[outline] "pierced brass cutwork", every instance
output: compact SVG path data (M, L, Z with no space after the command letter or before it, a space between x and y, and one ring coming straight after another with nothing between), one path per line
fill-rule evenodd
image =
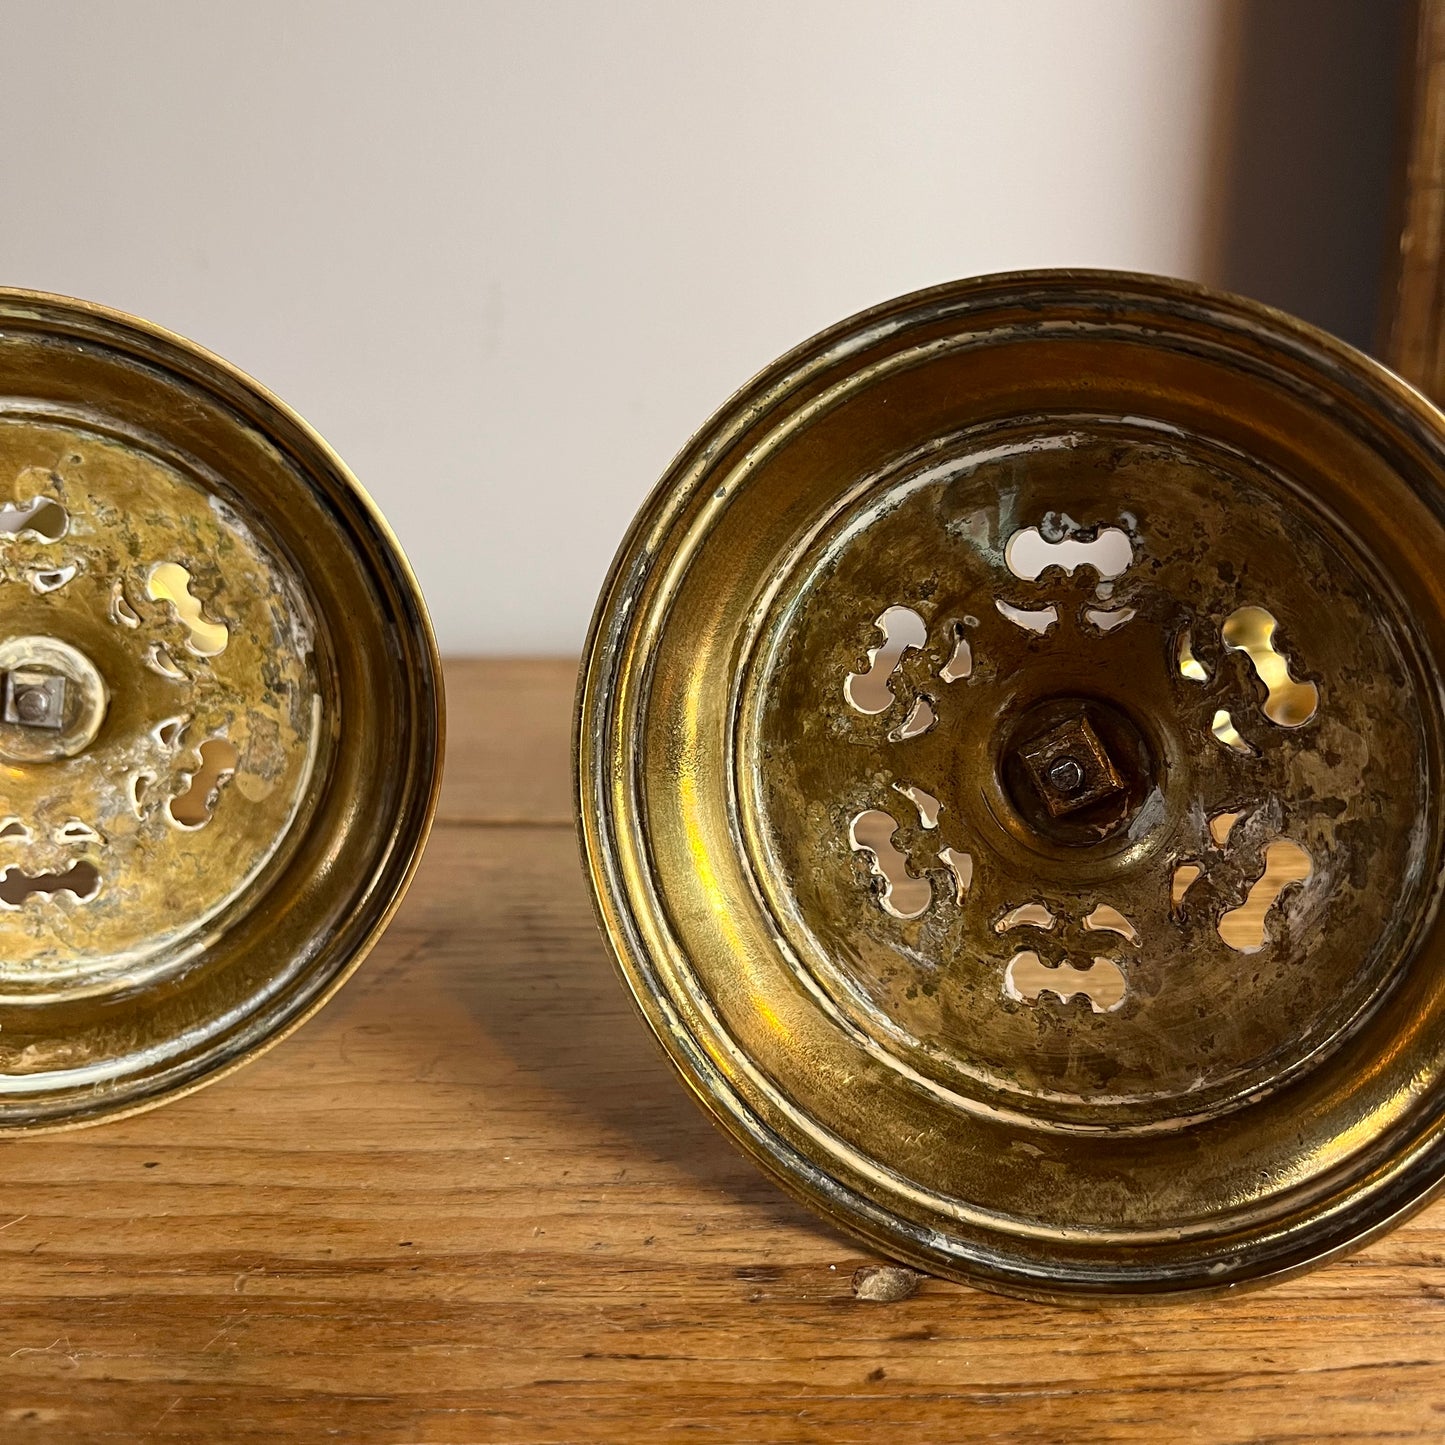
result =
M579 829L603 924L632 993L693 1090L736 1139L815 1208L913 1264L991 1287L1044 1297L1214 1289L1280 1276L1364 1238L1445 1177L1445 1147L1432 1142L1444 1067L1431 1041L1445 1023L1438 907L1445 528L1438 518L1445 421L1391 375L1329 338L1250 304L1153 278L1041 272L969 282L893 302L816 338L767 372L701 432L639 518L606 586L584 665L578 720Z
M0 1128L67 1124L142 1106L199 1083L278 1037L318 1005L360 959L400 896L423 843L435 798L440 754L440 686L435 651L418 591L387 529L340 463L298 419L225 364L145 324L80 302L0 291L0 1061Z

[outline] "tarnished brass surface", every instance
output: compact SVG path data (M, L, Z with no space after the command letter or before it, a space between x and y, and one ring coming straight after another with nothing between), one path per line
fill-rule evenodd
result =
M144 1106L196 1085L273 1041L315 1009L360 961L398 902L419 857L436 801L442 746L441 682L434 642L415 580L384 522L336 456L293 413L222 361L141 321L63 298L0 290L0 802L0 1127L70 1124Z
M602 924L637 1002L687 1083L721 1124L782 1182L846 1228L922 1268L1038 1298L1221 1289L1289 1274L1370 1236L1419 1203L1445 1174L1445 945L1439 918L1445 419L1397 378L1339 342L1266 308L1154 277L1057 272L983 278L899 299L809 341L743 389L685 450L633 525L600 600L580 681L577 743L579 830Z

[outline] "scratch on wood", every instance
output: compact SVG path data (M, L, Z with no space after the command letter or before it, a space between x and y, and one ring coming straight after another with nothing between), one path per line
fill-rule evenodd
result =
M13 1359L34 1355L49 1355L59 1351L70 1367L74 1368L78 1361L78 1357L72 1349L68 1336L62 1336L53 1341L48 1347L22 1347L12 1351L8 1358Z

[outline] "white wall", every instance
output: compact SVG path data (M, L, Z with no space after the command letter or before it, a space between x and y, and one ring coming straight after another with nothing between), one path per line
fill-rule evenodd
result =
M1220 9L1208 0L713 0L703 3L316 3L312 0L0 4L0 281L81 295L148 316L217 350L277 390L332 440L391 518L418 570L448 651L575 651L609 559L640 499L685 439L732 390L781 351L849 312L903 291L963 274L1045 264L1105 265L1198 276L1204 268L1212 90Z

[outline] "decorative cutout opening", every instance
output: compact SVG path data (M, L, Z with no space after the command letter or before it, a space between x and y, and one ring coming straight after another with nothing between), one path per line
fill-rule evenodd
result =
M1129 607L1113 609L1090 608L1085 608L1085 618L1101 632L1108 633L1132 620L1137 614L1136 609Z
M940 851L939 858L949 869L955 883L955 902L961 905L965 902L971 886L974 867L972 856L968 852L946 847Z
M848 704L861 713L873 715L886 711L895 701L891 680L905 652L910 648L922 648L926 641L926 627L921 615L906 606L896 605L886 609L877 619L875 625L882 632L884 640L881 644L868 650L869 670L864 673L850 673L845 680L844 695Z
M1094 909L1083 921L1083 928L1092 931L1107 931L1120 935L1132 944L1137 944L1139 940L1138 932L1132 923L1118 910L1108 904L1100 903Z
M55 841L64 844L87 843L103 844L104 840L101 834L78 818L72 818L55 832Z
M72 564L61 568L38 570L30 573L29 579L33 590L38 594L44 595L59 590L72 580L78 572L78 565Z
M125 596L123 582L117 578L112 587L110 605L110 616L113 623L133 629L139 626L140 618Z
M1238 732L1228 711L1221 708L1215 712L1211 724L1211 732L1220 743L1237 753L1246 756L1256 756L1256 750Z
M1242 651L1247 655L1259 679L1269 693L1262 709L1270 721L1281 727L1296 728L1310 721L1317 711L1319 698L1318 688L1311 682L1294 680L1287 661L1274 647L1277 621L1265 608L1247 606L1236 609L1225 621L1221 630L1223 642L1232 650Z
M948 683L968 678L971 674L973 665L971 647L966 635L964 624L955 622L953 626L954 645L951 655L938 674L941 680Z
M1023 629L1042 635L1058 622L1059 616L1057 607L1052 604L1039 609L1027 609L1015 606L1001 599L995 599L995 607L1002 617Z
M1046 965L1033 950L1023 950L1013 956L1006 969L1004 986L1005 994L1017 1001L1035 1005L1045 993L1053 994L1061 1003L1082 995L1094 1013L1111 1012L1123 1003L1127 989L1125 977L1117 962L1106 957L1094 957L1091 965L1081 968L1066 963L1056 966Z
M169 812L176 824L186 829L196 829L211 821L221 790L234 774L239 761L238 750L226 738L207 739L199 748L201 767L190 776L188 790L170 800Z
M210 657L222 653L228 643L229 631L225 625L207 620L204 615L202 603L191 591L191 573L177 563L167 562L153 566L147 582L147 594L151 600L170 603L178 619L188 628L187 648L201 657Z
M29 533L44 543L53 543L62 539L68 530L70 518L64 507L53 499L37 497L24 504L6 503L0 507L0 536L18 536Z
M919 694L908 717L902 725L890 731L889 739L896 742L907 741L926 733L936 723L936 716L930 699L927 695Z
M16 866L8 867L0 876L0 905L12 909L21 907L32 896L50 897L63 893L70 893L77 903L89 902L98 894L101 881L97 868L89 862L81 861L76 863L63 873L28 874Z
M1103 527L1090 541L1068 534L1054 541L1046 540L1037 526L1014 532L1005 547L1005 562L1011 572L1021 580L1034 581L1049 567L1056 566L1071 574L1080 566L1091 565L1102 578L1117 577L1127 570L1133 560L1133 546L1129 534L1117 527Z
M178 749L188 728L190 719L183 715L167 719L157 725L152 734L155 739L162 747L172 750Z
M1192 640L1190 632L1186 630L1179 639L1177 658L1178 671L1185 679L1198 682L1208 682L1209 675L1202 663L1196 658L1192 650Z
M137 817L142 817L144 800L150 788L156 780L156 774L150 771L138 771L130 777L129 784L132 807Z
M1000 933L1025 925L1051 931L1057 919L1048 906L1040 902L1021 904L1005 913L995 924L995 930Z
M1171 884L1171 905L1176 911L1182 903L1187 891L1202 874L1202 867L1195 863L1182 863L1175 868Z
M896 783L892 786L899 793L910 800L918 810L921 826L925 829L931 830L937 827L942 805L938 799L924 790L914 785L904 785Z
M1215 845L1220 848L1224 847L1236 823L1244 814L1243 810L1222 813L1209 820L1208 827L1210 835Z
M31 834L29 828L17 818L0 819L0 840L27 842L31 841Z
M145 665L162 676L173 681L184 681L186 675L162 644L152 643L146 652Z
M1293 840L1282 838L1271 842L1266 851L1264 872L1251 888L1243 904L1219 917L1217 928L1221 940L1240 953L1254 953L1262 949L1266 940L1266 925L1268 914L1288 887L1308 881L1313 871L1312 862L1307 852Z
M877 899L884 910L899 919L907 920L919 917L932 902L932 887L928 879L915 877L908 870L906 857L893 846L892 840L899 826L893 816L878 810L867 810L854 818L850 828L850 843L853 849L869 855L870 871L884 883Z

